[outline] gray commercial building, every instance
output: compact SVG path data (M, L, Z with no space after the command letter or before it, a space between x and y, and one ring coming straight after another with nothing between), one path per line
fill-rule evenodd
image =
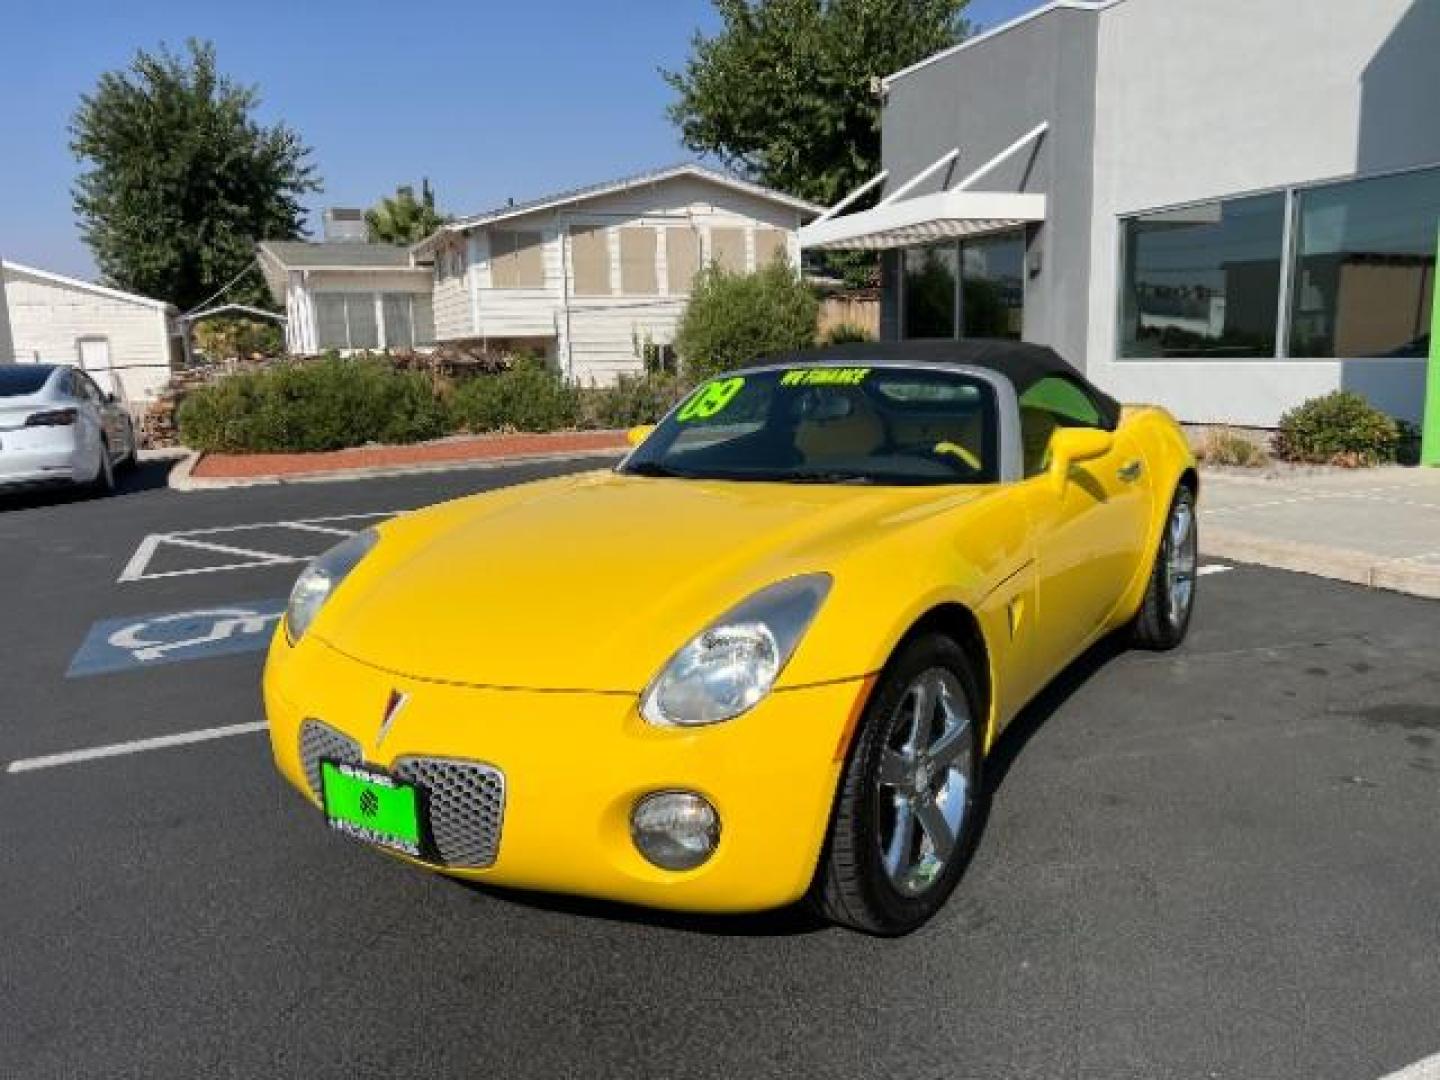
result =
M883 177L870 191L801 231L806 249L870 249L884 252L883 337L1017 336L1051 345L1121 399L1162 403L1185 421L1272 426L1287 407L1336 388L1356 389L1397 417L1419 420L1440 229L1440 0L1062 0L883 79Z

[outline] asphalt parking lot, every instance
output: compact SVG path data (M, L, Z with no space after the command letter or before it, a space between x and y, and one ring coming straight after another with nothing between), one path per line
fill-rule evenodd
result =
M944 914L911 938L884 942L817 925L796 911L739 919L685 918L559 898L486 891L418 872L330 834L316 814L272 773L260 721L258 641L304 558L372 517L565 468L556 465L178 495L149 466L108 501L33 496L0 500L0 1076L641 1076L1374 1078L1440 1050L1440 604L1246 566L1207 575L1189 645L1166 656L1097 650L1072 668L1003 738L992 766L995 803L974 865Z

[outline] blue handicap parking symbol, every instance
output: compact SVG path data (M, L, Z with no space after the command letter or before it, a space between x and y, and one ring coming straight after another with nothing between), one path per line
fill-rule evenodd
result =
M194 610L108 619L95 623L69 666L67 677L96 675L216 656L264 650L288 602L283 598L218 605Z

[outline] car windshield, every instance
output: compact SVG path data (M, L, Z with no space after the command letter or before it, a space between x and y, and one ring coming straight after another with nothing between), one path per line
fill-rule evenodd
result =
M803 483L858 483L921 485L990 483L997 479L996 409L992 387L983 379L952 371L886 367L799 366L720 376L699 386L618 469L631 475Z
M27 364L19 365L0 365L0 398L26 396L36 393L42 389L54 369L51 365Z

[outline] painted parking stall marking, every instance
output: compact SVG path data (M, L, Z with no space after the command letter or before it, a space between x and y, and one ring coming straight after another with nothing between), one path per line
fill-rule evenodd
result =
M272 521L149 534L141 542L119 576L118 583L149 581L201 574L304 563L341 540L371 524L394 517L397 510L292 520Z
M105 619L93 625L66 672L68 678L113 673L196 659L260 651L268 645L275 625L283 614L287 601L284 597L219 605L193 610Z

